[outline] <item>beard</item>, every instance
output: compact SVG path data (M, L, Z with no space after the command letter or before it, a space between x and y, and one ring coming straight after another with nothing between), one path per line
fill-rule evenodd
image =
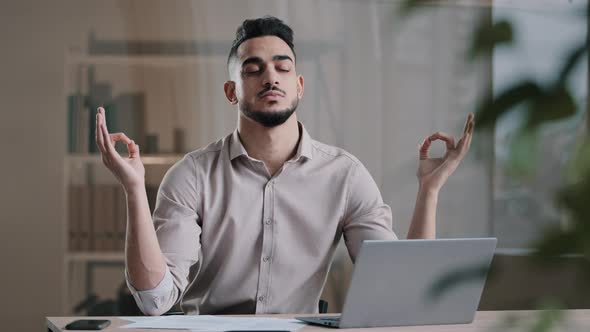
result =
M295 98L289 107L283 110L278 111L274 111L254 110L252 105L246 102L240 102L239 107L240 111L247 117L260 124L266 127L270 128L278 126L286 122L296 110L298 106L299 98Z

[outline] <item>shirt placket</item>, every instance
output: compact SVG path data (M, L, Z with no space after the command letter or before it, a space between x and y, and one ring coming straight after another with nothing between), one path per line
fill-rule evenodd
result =
M273 217L274 213L274 187L276 180L273 178L266 183L264 190L263 225L263 232L261 256L260 257L259 280L257 292L257 297L256 314L266 313L268 304L270 299L271 264L272 260L272 253L274 238L274 221Z

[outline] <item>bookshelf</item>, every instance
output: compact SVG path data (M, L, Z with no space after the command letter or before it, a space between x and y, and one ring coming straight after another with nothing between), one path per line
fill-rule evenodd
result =
M65 255L65 260L70 263L74 263L79 262L83 263L90 262L108 262L123 263L125 259L123 252L107 252L103 253L85 252L70 252Z
M173 154L151 155L147 155L142 155L141 159L144 165L169 165L174 163L184 156L181 154ZM66 162L72 165L95 164L102 164L101 156L97 154L71 154L66 157Z
M94 276L97 267L106 267L120 269L120 279L117 283L123 282L125 228L126 224L126 203L123 189L112 174L104 166L97 149L93 149L94 117L96 106L105 106L112 116L106 119L111 132L123 131L143 148L141 158L146 170L146 188L152 213L159 183L169 167L182 158L187 151L193 148L186 146L174 127L174 122L182 122L173 111L162 114L152 122L162 123L167 132L150 132L146 128L151 116L147 110L146 103L149 92L140 91L145 85L133 86L133 76L147 68L157 68L160 72L198 66L200 55L85 55L75 51L68 51L65 56L64 71L64 98L66 102L65 115L68 131L64 164L64 181L63 186L65 215L62 224L63 243L62 312L65 316L74 314L74 307L95 292L95 284L108 282ZM126 156L125 145L116 147L120 154ZM119 72L125 84L116 86ZM137 118L133 112L143 113ZM141 124L124 122L135 120ZM146 79L142 73L140 80ZM188 109L193 105L183 105ZM168 143L163 139L166 134ZM162 144L157 144L160 137Z
M66 195L65 204L66 218L63 226L65 242L63 260L63 314L73 314L73 307L94 292L94 286L102 281L92 276L99 266L120 269L122 282L122 273L125 259L124 254L124 241L126 222L126 204L123 190L116 180L103 165L100 155L90 154L77 154L67 156L64 165L65 179L64 188ZM146 170L146 188L151 211L153 211L158 184L166 170L183 156L182 154L157 154L141 156ZM74 245L72 238L72 233L76 228L73 223L77 216L76 222L86 225L88 234L77 241L85 241L84 245ZM109 228L98 228L99 218L103 218L112 226L110 235L105 238L104 232ZM105 202L105 196L115 203L115 208L110 210ZM87 208L87 212L83 218L72 212ZM71 189L75 188L85 202L80 204L80 197L73 198L72 194L77 193ZM75 177L84 181L71 181ZM108 176L113 177L104 179Z

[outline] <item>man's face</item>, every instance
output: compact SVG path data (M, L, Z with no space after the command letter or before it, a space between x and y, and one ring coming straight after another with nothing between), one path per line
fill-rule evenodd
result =
M273 36L265 36L250 39L242 43L237 50L237 58L230 63L230 77L232 81L226 82L226 94L231 103L239 103L239 108L247 117L268 127L279 125L286 121L296 109L299 100L303 94L303 77L296 74L294 54L286 43L280 38Z

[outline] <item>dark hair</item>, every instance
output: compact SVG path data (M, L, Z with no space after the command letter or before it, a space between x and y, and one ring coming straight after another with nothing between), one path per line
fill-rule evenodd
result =
M265 17L254 19L247 19L240 25L236 31L236 36L234 40L226 63L229 64L232 58L236 56L238 47L245 41L252 38L266 36L275 36L283 40L290 48L295 56L293 40L293 30L281 20L272 16L263 16Z

